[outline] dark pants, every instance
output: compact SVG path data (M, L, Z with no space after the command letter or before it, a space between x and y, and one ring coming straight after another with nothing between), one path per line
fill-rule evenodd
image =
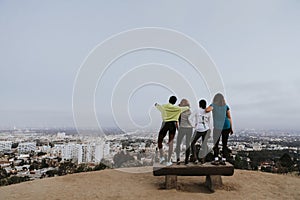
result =
M223 157L227 157L227 155L226 153L228 149L227 145L229 136L231 129L223 129L225 130L214 129L213 133L214 143L215 143L213 148L214 152L214 156L217 157L219 154L219 143L221 135L222 135L222 143Z
M195 131L195 133L193 137L193 140L191 144L192 151L192 155L196 161L197 159L198 161L197 151L196 153L195 145L197 141L198 141L201 136L202 138L202 148L206 148L203 146L205 146L204 142L207 131L203 132L199 132Z
M169 143L168 141L169 146L168 159L169 162L173 151L173 140L175 136L176 130L176 122L174 121L170 121L172 122L164 122L163 121L162 126L159 132L158 139L158 146L160 153L161 158L163 153L162 151L162 147L163 147L162 143L167 133L169 133Z
M184 127L180 127L178 131L177 141L176 148L176 155L177 159L180 159L180 150L181 152L180 146L185 135L186 145L186 149L185 156L186 156L185 160L188 160L188 158L190 154L190 143L192 135L193 129L193 128Z

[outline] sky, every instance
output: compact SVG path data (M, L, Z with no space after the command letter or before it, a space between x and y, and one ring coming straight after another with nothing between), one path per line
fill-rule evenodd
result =
M146 27L154 27L183 34L197 42L206 52L203 56L212 60L222 80L225 96L232 113L234 128L239 129L247 128L264 129L300 129L300 106L298 102L300 95L299 62L300 42L300 2L295 0L281 1L274 0L270 1L152 1L78 1L34 0L20 1L0 0L0 55L1 61L0 70L0 128L25 127L73 127L79 125L89 127L91 119L85 116L83 107L74 114L74 105L73 92L85 62L89 61L91 54L109 38L130 30L142 29ZM190 99L192 110L196 109L198 100L204 98L210 103L212 96L203 73L198 74L193 67L179 56L159 49L142 49L121 56L109 65L105 73L98 77L98 83L90 89L94 91L94 110L97 121L102 128L116 125L124 127L129 118L133 125L127 128L142 127L160 127L160 113L152 106L157 102L162 104L167 102L170 95L175 94L179 99L186 98ZM127 44L135 43L137 41L133 38L108 47L100 57L115 51ZM155 80L142 84L133 78L136 72L141 80ZM82 115L81 123L74 121L74 115ZM187 93L190 89L194 92L192 97ZM129 88L132 80L138 83ZM84 102L85 95L77 101ZM158 38L152 37L153 43Z

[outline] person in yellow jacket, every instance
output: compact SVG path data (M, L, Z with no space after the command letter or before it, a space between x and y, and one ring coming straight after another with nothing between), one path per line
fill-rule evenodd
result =
M171 157L173 152L173 141L175 136L178 119L181 113L187 110L190 110L188 106L181 107L174 105L176 103L177 99L174 95L169 98L169 103L167 104L162 105L155 103L155 107L161 112L162 120L163 120L161 128L158 135L158 147L160 155L160 163L162 164L165 160L165 159L163 155L162 143L168 131L169 135L169 143L168 141L169 148L168 152L167 165L172 165L171 161Z

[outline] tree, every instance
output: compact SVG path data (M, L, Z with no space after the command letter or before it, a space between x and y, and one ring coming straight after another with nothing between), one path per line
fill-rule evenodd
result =
M238 155L236 155L234 163L234 168L239 169L248 169L248 163L246 159L244 159Z
M1 179L9 177L9 175L5 169L1 168L0 169L0 179Z
M46 159L42 159L41 166L41 168L48 168L49 166L49 165L46 161Z
M33 171L35 168L37 170L39 167L39 165L37 161L33 161L29 168L30 171Z
M47 154L48 153L42 152L38 152L37 155L39 157Z
M66 161L62 163L61 163L58 169L58 175L60 176L68 174L74 173L75 169L76 169L76 165L70 161Z
M286 168L289 170L287 171L292 171L293 165L293 160L292 160L290 155L286 153L282 155L279 160L280 165L284 168Z
M22 182L28 181L31 179L27 176L23 177L15 176L11 176L13 177L8 178L8 185L14 184Z
M96 165L94 169L95 171L102 170L106 169L108 167L104 164L102 163L98 163L100 164Z
M53 170L48 170L46 173L47 176L50 177L54 177L57 173L58 175L58 171L55 169Z
M74 172L76 173L85 172L89 171L89 168L87 164L83 163L79 165Z
M18 147L19 143L13 143L11 148L14 149Z

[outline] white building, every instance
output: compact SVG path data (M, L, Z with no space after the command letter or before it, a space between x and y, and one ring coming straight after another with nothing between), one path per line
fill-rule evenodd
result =
M62 144L56 145L50 150L50 154L54 155L59 156L64 160L71 160L76 163L80 164L81 163L85 163L92 162L99 163L105 156L109 155L109 144L104 144L106 143L102 140L99 140L95 141L91 141L84 144L70 143L66 144Z
M58 138L65 138L65 134L66 136L65 132L58 132L57 135Z
M104 142L102 141L98 141L95 143L82 144L79 148L78 151L78 163L94 162L97 163L101 161L104 156Z
M95 162L100 162L104 156L104 143L98 143L100 144L96 144L95 149Z
M83 144L79 146L78 151L78 164L82 163L91 162L93 151L92 153L92 149L90 145L88 144Z
M10 151L12 146L12 141L0 141L0 152L6 151Z
M61 151L61 155L62 159L67 160L71 160L71 159L75 162L77 162L79 150L80 149L80 145L75 143L67 143L69 144L62 145Z
M18 147L17 148L19 154L24 154L29 153L33 151L35 151L36 147L36 143L34 142L22 142L24 143L19 143Z
M256 151L261 151L262 149L262 148L261 144L257 143L254 143L253 146L253 150Z

